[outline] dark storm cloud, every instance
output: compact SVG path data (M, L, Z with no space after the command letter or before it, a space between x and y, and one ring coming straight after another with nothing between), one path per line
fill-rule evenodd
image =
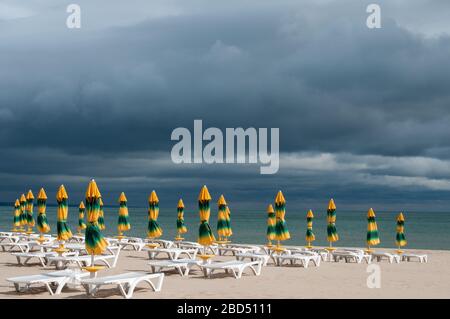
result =
M57 2L53 6L35 2L21 8L7 0L5 13L0 18L3 31L0 36L0 131L2 195L13 198L20 184L36 187L44 182L54 189L60 182L72 183L76 196L82 197L82 190L93 175L103 182L112 202L115 192L128 185L131 198L138 198L158 187L168 194L175 189L193 196L200 184L207 183L241 201L245 198L256 201L273 195L278 188L289 188L298 200L322 200L334 194L349 199L353 196L388 200L394 186L409 188L413 195L426 188L422 196L429 198L448 190L449 126L450 40L443 21L436 28L441 33L429 35L433 28L428 25L412 28L407 15L396 3L380 1L384 9L382 30L369 30L365 25L365 3L346 1L291 1L263 2L246 1L219 3L193 1L192 7L181 1L136 1L135 5L102 3L102 8L79 0L82 10L82 29L69 31L65 26L65 6ZM204 126L229 127L280 127L280 151L294 153L293 166L282 161L279 176L260 176L255 166L176 166L170 162L170 131L179 126L192 128L194 119L203 119ZM300 165L305 159L304 151L319 154L336 154L333 170L323 171ZM411 17L417 17L421 10L428 20L434 15L420 3L408 7ZM427 1L439 4L441 13L448 6L438 1ZM343 167L342 162L354 164L351 168Z

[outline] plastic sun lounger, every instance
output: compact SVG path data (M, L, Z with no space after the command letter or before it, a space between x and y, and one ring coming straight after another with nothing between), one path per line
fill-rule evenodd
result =
M76 256L57 256L48 258L47 267L51 266L51 264L55 263L57 268L62 268L70 264L76 264L80 269L84 266L91 266L92 258L90 255L81 255ZM119 246L115 247L108 247L107 249L111 254L97 255L94 256L94 263L99 262L103 263L106 267L110 268L114 268L116 266L120 253L120 247Z
M155 243L159 244L162 248L171 248L174 244L174 242L169 240L155 239L145 239L144 242L147 243Z
M125 241L122 241L118 242L118 245L124 249L127 247L131 247L136 251L141 251L146 245L147 244L143 242Z
M130 272L122 274L102 277L91 278L89 279L82 279L81 282L82 286L85 288L88 295L94 296L102 285L116 285L119 289L122 295L127 299L132 298L134 290L139 283L143 282L147 282L153 290L153 291L157 292L161 290L163 282L164 277L164 273L151 274L140 272ZM151 281L155 279L155 282Z
M201 261L190 259L182 259L178 260L152 260L148 263L153 273L160 272L165 268L172 268L176 269L181 276L188 276L191 268L194 266L200 266L201 262Z
M235 261L230 261L210 263L200 265L204 272L204 276L210 278L213 272L217 270L225 270L226 273L229 273L230 270L235 278L236 279L240 279L242 276L242 274L246 268L250 268L255 275L258 276L260 275L262 266L262 261L250 261L252 262L239 261Z
M60 294L65 285L71 283L78 284L82 278L91 275L87 272L81 272L66 270L62 270L64 271L59 271L42 274L7 278L6 281L13 283L16 291L19 292L25 292L29 289L31 285L44 285L49 293L51 295ZM52 286L56 286L53 291Z
M344 259L346 263L347 263L353 260L357 263L362 263L363 259L369 265L372 261L372 255L358 252L356 251L340 250L336 250L332 252L331 251L331 256L335 262L339 262L342 259Z
M189 259L195 259L198 252L198 248L190 248L186 249L176 248L143 248L144 251L145 249L148 253L149 259L155 259L158 255L163 253L167 255L170 260L176 260L182 255L187 255Z
M396 263L400 263L400 256L396 254L385 252L381 252L375 251L370 254L374 257L372 258L376 259L379 263L382 259L385 259L389 261L389 263L393 263L395 261Z
M234 257L236 254L237 253L253 253L259 251L260 249L258 246L257 248L251 247L244 247L228 246L222 247L224 246L220 246L216 249L218 250L218 254L221 255L225 256L227 252L231 252Z
M284 261L289 261L291 265L295 265L296 261L300 261L302 266L307 269L309 264L312 260L313 264L317 267L320 266L321 257L317 254L306 254L296 253L294 254L289 254L281 255L277 256L278 261L277 264L278 266L282 266Z
M252 261L261 261L262 265L262 266L266 266L271 256L266 254L258 253L237 253L235 254L236 260L242 261L246 259L250 259Z
M183 249L192 248L197 248L199 252L206 253L210 252L211 253L215 255L218 254L218 246L219 245L215 244L205 247L195 242L186 241L182 241L174 244L175 245L179 247L177 248L185 248ZM206 252L203 251L206 250Z
M20 242L1 243L0 242L0 247L1 247L3 251L8 251L10 252L18 248L22 253L30 251L31 247L31 242L22 242L18 241Z
M428 256L425 254L408 253L410 252L406 253L402 253L400 256L402 261L406 261L410 262L412 260L410 259L416 258L421 263L427 263L428 261Z
M49 257L55 257L59 255L55 252L29 252L27 253L12 253L16 258L19 265L25 265L29 262L28 261L34 258L37 258L42 266L46 267L48 260ZM79 254L76 252L68 252L63 254L63 256L75 256Z

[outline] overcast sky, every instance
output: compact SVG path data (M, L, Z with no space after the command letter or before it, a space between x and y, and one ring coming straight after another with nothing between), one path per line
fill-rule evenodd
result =
M155 188L164 207L173 208L181 196L188 207L194 207L201 185L207 184L215 200L222 192L233 207L262 209L273 200L278 189L282 189L291 209L324 208L329 198L334 197L339 208L365 209L370 206L382 210L446 210L450 203L450 36L450 1L427 0L354 1L340 0L253 0L202 1L198 0L85 1L39 0L18 1L0 0L0 202L12 202L23 192L44 186L52 203L58 186L65 184L72 205L80 201L90 178L96 178L107 204L115 204L121 191L126 191L131 205L144 206L149 193ZM204 127L280 127L280 171L274 175L259 175L259 165L174 165L170 157L172 129L182 126L193 130L193 119L202 119ZM379 3L382 9L382 29L368 29L365 24L367 3ZM71 30L66 27L66 7L70 2L81 5L81 29Z

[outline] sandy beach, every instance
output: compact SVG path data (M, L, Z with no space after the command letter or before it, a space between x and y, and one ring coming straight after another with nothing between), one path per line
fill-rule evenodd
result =
M289 266L277 267L271 264L263 268L262 273L258 278L249 272L238 280L221 272L215 273L211 279L205 279L200 271L194 268L188 277L181 277L174 271L167 271L162 291L157 293L150 291L145 285L135 290L134 298L229 298L233 299L246 298L417 298L450 298L450 288L448 280L450 276L450 251L426 250L415 250L421 253L428 253L429 263L405 262L389 264L387 261L377 262L381 270L381 288L368 288L366 282L369 275L366 264L322 262L320 267L310 267L306 269L299 266ZM65 288L60 296L50 296L44 287L31 288L27 293L17 293L11 284L4 280L9 277L42 273L53 269L45 269L37 263L18 267L15 257L6 252L0 252L0 298L87 298L83 289ZM115 274L130 271L149 271L147 253L124 250L121 254L116 268L101 271L100 275ZM122 298L118 290L106 287L97 294L96 298ZM217 256L213 260L224 260L235 259L230 256ZM378 249L384 251L389 249Z

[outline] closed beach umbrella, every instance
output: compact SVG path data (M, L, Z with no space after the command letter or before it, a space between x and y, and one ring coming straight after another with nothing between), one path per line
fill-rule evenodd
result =
M27 224L27 217L25 209L26 203L26 198L24 194L22 194L19 200L20 204L20 227L21 231L24 231L24 228Z
M33 216L34 196L31 190L29 190L26 197L26 213L28 229L28 233L30 233L32 232L32 228L35 226L35 222Z
M290 233L289 233L285 219L285 215L286 203L285 199L281 191L279 191L275 199L275 212L276 216L275 235L275 239L278 241L277 246L280 246L280 241L282 241L290 239Z
M101 195L95 180L91 180L86 191L85 200L86 205L87 219L87 225L85 233L85 246L88 254L92 255L99 255L103 253L106 249L107 243L102 234L98 226L98 219L100 212L100 201Z
M84 220L85 216L85 206L83 202L84 201L81 201L79 207L78 224L78 233L81 234L81 230L83 230L87 228L86 224Z
M119 202L120 207L119 207L118 228L119 238L123 238L123 232L131 229L131 226L129 222L128 212L127 203L127 199L124 192L120 193Z
M268 240L268 242L267 246L270 247L272 246L272 240L275 240L276 233L275 229L276 221L276 215L273 208L272 204L269 204L267 208L268 219L267 220L267 229L266 236Z
M227 215L227 204L223 195L222 194L219 198L218 203L218 213L217 232L219 237L219 241L221 241L226 237L228 236Z
M314 216L312 210L309 210L307 213L307 227L306 236L307 248L312 248L311 243L312 242L315 240L315 236L313 232L313 220Z
M407 242L404 232L404 227L405 219L402 212L397 216L396 227L396 243L398 247L398 251L397 251L399 254L404 252L401 249L401 247L406 246Z
M17 231L21 225L20 220L20 204L19 199L16 199L14 206L14 212L13 227L13 231Z
M332 249L332 243L338 241L339 239L335 223L336 223L336 207L333 199L330 199L327 211L327 239L329 243L329 249Z
M58 205L57 212L57 239L60 241L66 241L72 237L72 233L67 223L68 211L68 196L64 185L61 185L57 193L56 197Z
M153 190L150 195L148 199L149 204L148 215L148 231L147 235L149 239L157 238L161 236L162 236L163 232L160 226L157 221L159 214L159 200L155 191Z
M179 201L177 207L177 219L176 223L177 231L177 235L176 240L182 240L181 234L183 234L187 232L187 227L185 226L184 219L184 204L181 198Z
M44 233L48 233L51 230L49 225L48 224L46 213L46 206L47 196L44 189L42 188L41 188L38 194L37 201L38 212L37 221L37 228L40 233L41 233L41 237L42 239Z
M367 215L368 222L367 235L367 245L368 247L367 252L370 252L370 247L378 245L380 242L377 226L375 218L376 217L374 212L372 208L370 208Z
M100 230L104 230L106 228L104 220L104 212L103 208L104 204L103 203L102 198L100 198L100 210L98 218L98 222L99 228Z
M200 222L198 243L204 246L208 246L212 244L215 240L215 238L212 232L209 224L210 212L210 205L211 197L207 188L205 184L201 190L198 198Z
M226 220L227 230L226 241L229 242L229 237L231 237L233 233L232 231L231 222L231 213L228 205L227 204L226 213Z

